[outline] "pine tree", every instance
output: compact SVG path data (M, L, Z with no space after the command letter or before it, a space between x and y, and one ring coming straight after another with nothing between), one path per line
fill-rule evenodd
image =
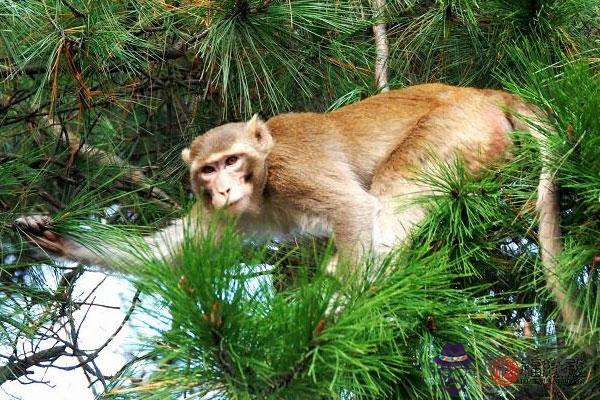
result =
M407 0L362 2L317 0L95 0L0 0L0 257L0 385L10 381L33 382L26 373L31 366L57 366L57 358L67 359L70 370L83 370L96 394L113 398L239 398L243 399L366 398L436 399L451 397L441 384L445 371L433 361L446 343L461 343L475 360L465 372L464 398L593 398L599 381L598 296L600 253L600 162L595 152L600 138L600 81L598 77L600 7L596 0ZM256 111L267 117L285 111L327 111L390 88L431 81L486 87L504 87L548 113L547 148L560 189L562 250L557 277L579 319L578 329L567 329L559 312L565 307L547 290L536 239L535 193L540 167L539 147L528 136L515 133L514 160L475 178L468 175L460 161L421 178L439 189L424 201L432 211L409 243L384 262L386 272L367 282L362 276L341 284L322 272L332 252L330 243L246 243L229 230L218 246L209 234L201 243L189 239L176 267L151 258L130 275L119 276L138 289L122 323L136 317L154 329L126 366L115 375L105 376L93 362L104 347L90 350L80 346L73 314L88 309L76 290L91 268L41 258L11 224L18 215L44 212L53 215L56 230L93 246L99 237L116 242L134 239L184 214L192 205L185 169L177 157L194 136L225 121L246 119ZM489 373L491 363L506 355L518 360L533 384L500 386ZM559 371L541 371L531 366L542 359ZM328 311L338 301L343 310L339 315ZM571 368L568 382L558 372ZM90 318L101 310L89 308Z

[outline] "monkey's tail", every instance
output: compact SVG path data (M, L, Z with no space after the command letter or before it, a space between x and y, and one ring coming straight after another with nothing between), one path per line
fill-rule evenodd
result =
M536 209L539 223L538 232L539 249L547 288L558 305L565 328L577 338L587 330L583 316L570 299L567 291L562 284L558 275L562 245L561 241L560 210L558 195L558 189L552 167L552 158L549 141L553 131L548 124L544 123L541 110L522 104L518 109L519 117L511 116L511 121L516 129L529 131L538 143L542 166L537 191ZM528 121L523 122L522 117Z

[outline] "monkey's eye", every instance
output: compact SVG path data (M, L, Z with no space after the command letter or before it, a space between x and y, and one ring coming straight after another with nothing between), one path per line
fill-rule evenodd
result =
M230 166L236 163L238 159L238 156L230 156L226 159L225 164L228 166Z
M201 169L201 173L206 174L210 174L216 171L214 167L210 166L205 166Z

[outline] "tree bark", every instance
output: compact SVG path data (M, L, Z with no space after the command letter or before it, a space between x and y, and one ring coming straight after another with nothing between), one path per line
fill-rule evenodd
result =
M375 78L378 89L382 92L389 91L388 82L388 70L389 44L385 24L384 22L385 0L372 0L372 5L374 16L379 22L372 26L376 51L375 70Z

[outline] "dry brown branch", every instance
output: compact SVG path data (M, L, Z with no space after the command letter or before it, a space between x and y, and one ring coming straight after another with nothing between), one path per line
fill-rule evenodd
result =
M17 68L5 65L0 65L0 78L11 78L20 73L23 73L29 75L33 75L41 73L47 71L47 66L43 65L28 65L21 68Z

